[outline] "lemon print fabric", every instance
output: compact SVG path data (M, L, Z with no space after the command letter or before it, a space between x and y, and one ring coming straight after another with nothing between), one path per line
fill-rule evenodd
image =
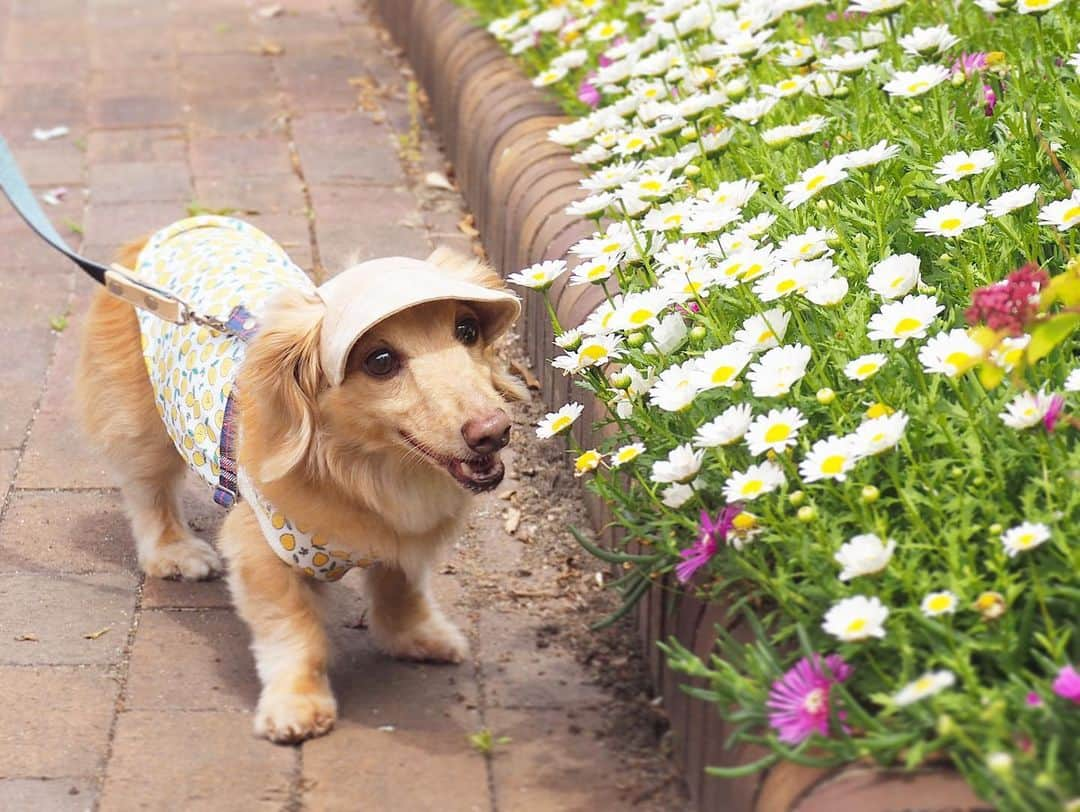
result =
M175 294L200 313L226 319L234 308L241 304L258 319L268 299L285 287L314 292L314 285L271 238L244 221L220 216L200 216L179 221L155 233L140 254L135 271L140 279ZM244 341L194 324L175 325L141 309L137 311L145 363L154 392L156 407L175 446L188 463L212 488L217 483L219 468L219 440L225 405L237 369L245 354Z
M320 536L309 533L293 522L257 491L249 478L242 470L239 475L239 485L242 497L251 506L265 538L273 551L285 562L299 569L309 576L323 581L337 581L351 569L370 567L376 561L348 550L330 548Z

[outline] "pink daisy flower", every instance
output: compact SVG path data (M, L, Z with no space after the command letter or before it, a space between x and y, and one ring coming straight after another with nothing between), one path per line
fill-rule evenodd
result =
M693 546L680 551L680 556L684 559L675 567L676 576L681 583L687 583L698 570L709 562L718 549L719 543L725 541L728 533L731 529L735 518L743 509L737 504L730 504L713 521L704 509L700 516L699 539Z
M832 686L844 681L852 674L853 670L839 655L833 654L823 659L816 654L811 657L805 657L773 684L767 705L773 711L769 716L769 723L779 734L780 741L792 744L798 744L816 732L827 737L829 733L830 709L830 690Z
M1058 696L1069 700L1075 704L1080 705L1080 673L1071 665L1067 665L1062 667L1051 686L1054 693Z

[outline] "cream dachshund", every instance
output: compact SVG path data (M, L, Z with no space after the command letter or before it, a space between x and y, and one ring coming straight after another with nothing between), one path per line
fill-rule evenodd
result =
M439 250L425 261L393 257L355 265L317 288L261 231L224 216L183 220L124 250L119 260L141 278L177 294L195 308L224 320L239 317L234 335L195 325L174 325L101 292L91 304L77 375L78 397L87 432L116 477L124 496L141 568L148 576L190 579L209 578L223 569L217 551L190 532L180 512L179 495L186 466L194 469L215 489L215 501L235 504L225 519L218 541L235 607L251 629L253 654L262 686L254 723L255 733L282 744L325 734L335 723L336 704L327 676L329 650L320 610L320 592L352 568L362 569L370 602L369 623L374 639L389 655L416 660L459 662L467 655L467 640L434 603L428 582L432 565L462 524L472 493L491 490L504 478L499 454L511 432L504 401L524 393L497 358L493 343L517 317L521 306L496 273L477 262Z

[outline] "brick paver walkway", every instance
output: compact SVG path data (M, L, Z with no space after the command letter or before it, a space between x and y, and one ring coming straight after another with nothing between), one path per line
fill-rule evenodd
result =
M332 624L338 656L332 675L342 714L333 734L295 748L272 746L250 734L257 682L243 629L220 582L189 584L141 579L116 491L98 462L83 449L71 406L71 375L91 283L36 240L4 203L0 208L0 810L141 809L543 810L618 809L617 762L592 735L599 699L568 655L536 650L529 618L466 602L464 577L479 570L496 579L515 568L514 544L502 531L503 502L485 498L468 540L437 583L444 602L474 640L475 661L457 668L400 664L375 653L361 627L359 598L345 582ZM215 0L0 0L0 127L38 191L66 186L66 198L47 212L87 255L106 260L121 242L182 217L187 206L229 207L273 236L317 276L342 267L348 253L424 255L435 242L469 247L456 225L464 212L455 194L430 189L421 179L443 160L417 116L415 96L363 7L350 0L285 0L283 14L270 15L271 3ZM202 487L191 487L189 514L197 530L211 535L221 519ZM482 727L513 738L493 759L478 755L465 739ZM71 127L69 136L41 143L31 131L61 125ZM67 314L69 327L53 331L49 322Z

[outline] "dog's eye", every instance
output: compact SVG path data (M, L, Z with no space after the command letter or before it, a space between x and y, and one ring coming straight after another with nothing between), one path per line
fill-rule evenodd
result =
M396 372L399 367L399 363L397 358L391 350L383 348L371 352L365 359L363 365L364 370L369 374L375 377L386 377Z
M480 339L480 327L477 319L470 317L464 317L459 319L456 325L455 332L457 340L468 346L474 345Z

